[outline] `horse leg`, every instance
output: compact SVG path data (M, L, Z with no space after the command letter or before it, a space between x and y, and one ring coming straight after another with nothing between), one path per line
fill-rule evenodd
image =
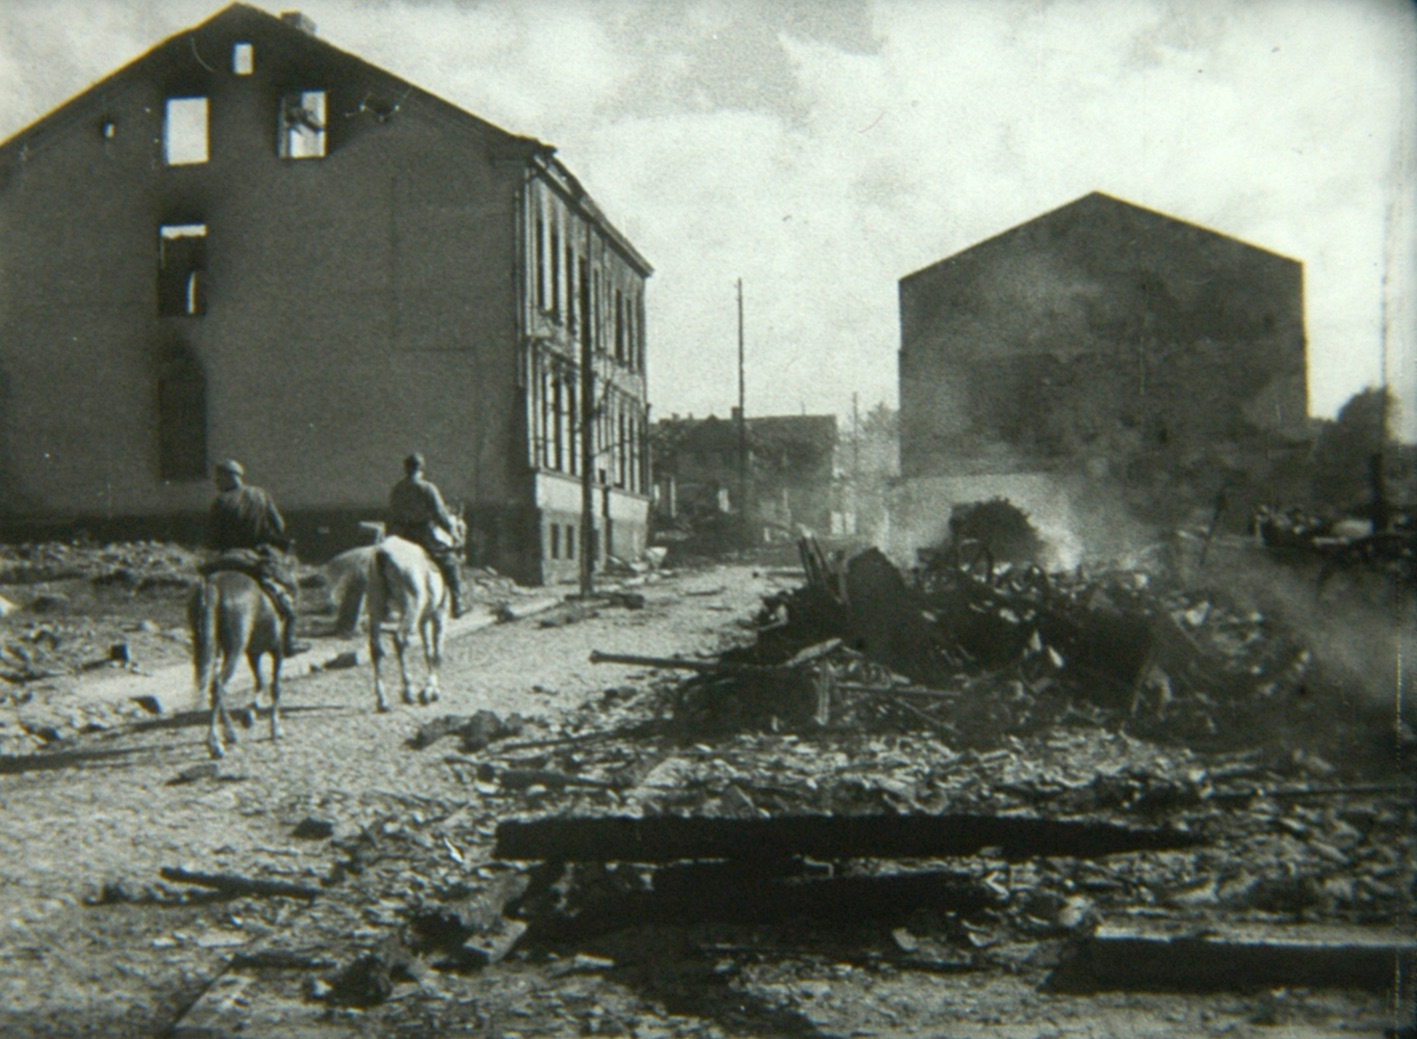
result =
M227 744L235 745L239 742L237 734L226 705L226 689L236 670L240 661L240 655L224 651L221 668L217 682L213 701L220 704L219 716Z
M368 562L365 582L368 618L368 642L370 659L374 676L374 685L376 697L376 708L379 713L386 713L389 709L385 694L381 671L381 663L384 653L382 634L383 625L388 609L386 579L379 564L380 557L377 552Z
M254 688L250 706L241 708L236 714L237 720L244 729L251 729L254 723L255 715L259 708L259 702L264 686L260 670L260 655L247 648L246 658L254 680Z
M444 632L444 622L442 613L436 611L429 617L425 618L420 630L428 672L421 699L426 706L440 699L438 671L442 661L442 648Z
M415 701L412 694L410 677L407 659L407 651L412 635L412 625L404 619L393 634L393 639L400 670L403 702L408 705L413 705Z
M281 736L281 728L279 718L280 688L280 671L283 659L281 654L275 652L272 656L272 674L270 688L271 703L270 726L271 739L273 743L278 742Z
M209 697L210 702L209 713L209 729L207 739L207 744L210 756L215 759L224 757L225 749L219 731L219 719L224 710L218 672L218 667L221 661L210 658L204 663L200 691L204 698Z
M211 710L207 743L210 755L217 760L224 756L227 743L234 744L238 742L236 733L232 725L225 701L225 687L235 668L235 659L222 652L212 679L211 694Z
M381 634L381 623L375 618L371 616L369 631L369 651L374 677L374 685L376 696L377 712L386 713L389 709L385 694L381 671L381 662L384 655L384 650Z

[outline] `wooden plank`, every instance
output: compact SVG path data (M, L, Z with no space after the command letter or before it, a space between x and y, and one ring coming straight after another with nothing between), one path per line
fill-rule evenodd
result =
M1345 988L1384 991L1391 989L1398 974L1409 976L1417 962L1417 940L1386 928L1298 924L1222 924L1189 930L1165 923L1131 922L1104 925L1074 949L1049 980L1053 990L1073 992L1120 990L1157 991L1215 991L1289 987Z
M742 819L669 816L553 818L505 821L498 825L495 853L501 859L522 860L663 862L698 859L776 859L806 856L819 859L882 858L933 858L975 854L986 848L997 848L1001 858L1020 860L1050 856L1093 858L1116 853L1181 848L1200 843L1195 835L1169 828L1133 828L1107 823L1016 816L903 814L842 816L800 815Z

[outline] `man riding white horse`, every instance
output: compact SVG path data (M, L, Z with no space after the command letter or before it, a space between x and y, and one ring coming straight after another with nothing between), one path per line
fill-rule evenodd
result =
M404 464L406 476L394 486L390 494L387 533L421 546L436 564L441 572L449 592L453 618L461 617L465 611L457 554L460 547L459 525L447 509L439 489L424 477L425 461L421 453L415 452L406 457Z
M246 573L257 581L272 601L281 617L285 657L294 655L308 648L295 642L296 611L294 566L287 554L291 543L284 521L272 497L264 489L244 483L244 468L236 460L227 460L216 465L215 480L219 492L210 509L208 545L219 554L200 569L206 576L226 569Z

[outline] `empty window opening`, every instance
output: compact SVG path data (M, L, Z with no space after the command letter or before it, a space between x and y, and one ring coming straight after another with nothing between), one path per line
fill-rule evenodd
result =
M565 250L565 267L567 327L573 329L577 327L576 263L575 250L568 244Z
M158 293L159 313L165 316L199 315L205 312L206 242L207 227L203 224L173 224L161 226L159 244L159 278Z
M542 310L546 310L548 303L546 269L546 230L543 218L538 214L536 219L535 240L535 269L537 306Z
M560 538L561 532L560 525L556 524L550 524L550 555L552 559L560 559Z
M232 70L234 74L242 76L252 75L254 65L254 53L252 44L248 42L238 42L233 45L232 52Z
M580 448L578 442L579 418L577 388L576 380L578 376L578 372L572 371L567 379L568 423L568 469L571 474L579 474L579 458Z
M563 395L563 389L564 383L561 375L558 371L555 377L553 388L554 442L554 468L558 470L565 470L564 460L566 417Z
M591 282L590 304L586 309L586 320L591 323L592 340L596 351L604 351L605 344L602 338L601 317L603 310L603 304L601 290L601 280L599 268L593 268L591 272Z
M621 290L616 289L614 294L615 308L615 358L623 364L627 361L626 346L626 313L625 302Z
M200 364L187 348L179 347L171 353L159 376L157 390L159 449L159 476L165 480L188 480L205 479L208 465L207 448L206 381Z
M566 558L569 560L576 558L576 527L573 523L566 525Z
M306 91L287 95L282 100L280 109L279 150L280 157L291 159L322 158L326 153L326 96L324 91Z
M551 285L551 310L553 314L560 315L560 294L561 282L559 261L560 251L560 244L559 235L554 222L550 234L550 244L548 262Z
M628 458L627 443L627 417L622 409L618 416L618 437L616 445L617 486L624 488L627 482L627 466Z
M167 98L165 107L164 130L164 153L167 165L198 164L208 162L208 99L204 97Z

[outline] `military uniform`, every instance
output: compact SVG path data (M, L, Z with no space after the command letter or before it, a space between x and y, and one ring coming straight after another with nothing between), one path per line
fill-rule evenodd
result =
M406 461L407 476L394 486L390 494L386 533L420 545L437 564L449 589L454 616L461 616L463 612L463 596L456 547L449 543L456 537L456 526L437 487L422 476L422 456L412 455Z
M270 495L261 488L239 483L244 471L237 462L224 462L218 469L234 477L235 486L221 491L213 501L209 515L208 543L219 555L201 568L206 575L221 570L236 570L253 576L269 596L282 618L287 655L295 651L294 636L296 621L296 579L293 562L287 555L291 542L284 520Z

